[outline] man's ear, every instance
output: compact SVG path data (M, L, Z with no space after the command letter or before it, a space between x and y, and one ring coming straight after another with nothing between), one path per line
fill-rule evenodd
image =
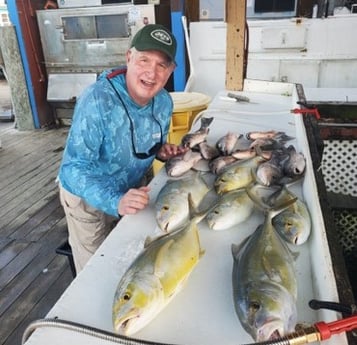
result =
M130 60L132 55L132 51L129 49L126 53L126 62L128 63Z

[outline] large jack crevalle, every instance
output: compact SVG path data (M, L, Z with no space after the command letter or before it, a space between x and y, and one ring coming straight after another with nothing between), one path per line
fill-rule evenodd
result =
M232 278L234 303L237 315L244 329L258 342L276 339L294 331L297 318L296 302L297 296L297 283L293 256L289 249L277 233L272 224L272 218L285 207L295 201L290 201L277 211L269 210L263 225L258 226L254 233L240 245L232 244L232 252L234 260Z

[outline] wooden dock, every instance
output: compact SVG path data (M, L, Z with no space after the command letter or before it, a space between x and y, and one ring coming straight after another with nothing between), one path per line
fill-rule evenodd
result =
M15 129L13 123L0 123L0 191L1 195L0 202L0 345L19 345L24 330L31 321L45 317L48 312L73 279L67 256L56 254L56 248L67 239L67 231L63 210L59 202L57 185L55 181L68 131L68 128L45 130L21 131Z

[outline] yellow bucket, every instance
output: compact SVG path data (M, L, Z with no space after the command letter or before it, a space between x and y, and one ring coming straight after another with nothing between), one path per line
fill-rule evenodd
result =
M173 100L174 106L173 111L167 142L179 145L183 136L189 131L196 115L202 111L206 109L212 98L204 94L195 92L171 92L170 94ZM153 164L153 174L156 175L161 168L165 164L157 160L155 160Z

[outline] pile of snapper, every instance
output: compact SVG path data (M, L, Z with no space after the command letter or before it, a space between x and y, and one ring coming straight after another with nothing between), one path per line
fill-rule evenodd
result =
M283 132L271 131L246 133L244 140L248 142L248 147L237 149L238 142L244 135L229 132L212 147L206 141L213 118L201 118L201 129L182 137L182 145L189 149L186 153L167 162L166 171L169 176L176 178L167 181L158 194L155 205L157 224L165 234L147 243L143 250L126 272L119 283L115 294L113 306L113 321L115 332L127 335L137 332L150 322L182 288L204 252L201 248L197 224L204 218L210 229L218 231L234 228L245 222L256 208L264 210L265 220L242 244L232 244L233 266L232 280L233 288L233 300L237 316L244 328L256 342L275 339L295 330L297 316L296 308L297 286L294 264L295 257L287 245L301 245L307 241L311 230L311 220L306 204L290 191L288 186L302 178L305 170L305 158L291 145L286 148L285 143L292 139ZM210 205L200 210L203 201L209 192L214 192L216 196ZM194 175L183 176L200 161L206 163ZM207 173L215 176L213 185L209 185L203 177Z

